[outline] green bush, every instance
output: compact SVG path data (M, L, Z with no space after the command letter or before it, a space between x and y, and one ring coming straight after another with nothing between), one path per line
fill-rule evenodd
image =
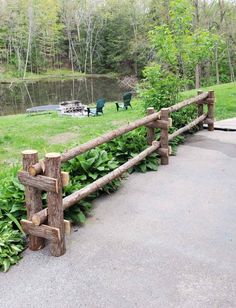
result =
M4 219L8 219L12 220L17 219L13 222L26 216L26 209L24 205L24 185L20 184L17 178L17 172L19 168L17 167L15 168L10 170L9 174L6 174L6 176L0 179L0 216Z
M134 131L130 132L115 139L103 145L104 149L113 155L119 163L119 165L123 164L129 159L134 157L147 148L146 132L146 128L141 128ZM129 169L129 173L136 171L137 172L144 172L153 170L157 170L158 168L159 161L156 153L152 153L152 154L142 161L137 165Z
M138 88L138 93L143 103L144 113L148 107L154 107L158 111L162 108L170 107L178 102L181 98L179 94L183 86L183 81L174 74L163 69L158 65L155 65L144 68L144 75L145 79L141 82ZM173 113L171 116L173 120L173 127L178 128L185 126L189 122L196 118L197 112L195 106L190 106L178 111Z
M24 250L22 234L17 230L14 230L12 226L12 222L3 220L2 221L3 217L0 216L0 271L2 271L6 272L9 268L10 266L15 264L21 259L20 253Z
M137 155L147 147L146 136L145 129L139 129L119 137L95 149L93 149L81 155L66 163L63 168L66 171L70 173L70 185L65 188L65 197L73 192L82 188L112 171L130 159ZM119 178L106 185L98 191L92 194L84 200L80 201L77 205L65 211L65 217L71 220L75 223L84 223L87 215L88 215L91 209L91 201L103 193L111 193L117 190L120 186L121 182L121 178ZM153 153L137 165L130 169L129 172L135 172L133 171L144 172L151 170L157 170L159 161L156 153Z

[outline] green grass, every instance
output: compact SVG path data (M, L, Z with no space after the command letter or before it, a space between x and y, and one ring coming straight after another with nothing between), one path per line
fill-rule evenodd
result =
M58 116L57 113L49 114L28 116L23 114L11 116L4 116L0 117L0 177L2 175L13 165L20 162L21 158L21 151L28 149L34 149L38 151L41 158L42 158L46 152L62 151L74 146L85 142L107 132L136 119L142 117L142 113L138 103L135 99L133 103L134 108L126 111L116 111L116 107L114 103L109 103L105 106L104 115L96 117L89 117L80 118L65 116Z
M86 118L80 118L62 117L55 114L57 113L31 116L24 115L4 116L0 117L0 176L4 174L13 164L20 163L21 157L21 151L28 149L37 149L41 158L48 152L55 151L63 151L78 144L81 144L100 135L143 116L140 104L137 100L133 100L133 110L123 111L117 112L114 103L107 104L105 108L105 112L104 116ZM216 91L216 119L222 119L236 117L236 83L230 83L203 89L204 91L212 89ZM183 92L183 98L190 97L196 95L196 90Z
M208 88L203 88L200 90L206 91L213 90L215 91L216 99L215 117L218 120L236 117L236 82L232 83L229 83L220 85L212 86ZM184 92L183 96L187 98L196 95L196 90L192 90L190 91Z

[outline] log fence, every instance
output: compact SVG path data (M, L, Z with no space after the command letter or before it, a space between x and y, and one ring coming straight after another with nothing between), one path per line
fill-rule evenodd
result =
M25 200L27 211L27 220L21 220L22 229L29 235L29 248L32 250L38 250L44 247L45 243L45 239L49 240L50 251L53 256L60 256L64 254L66 250L65 245L65 234L70 232L71 227L69 221L64 220L64 210L76 204L80 201L101 188L113 180L117 178L144 159L153 152L157 152L161 158L161 164L165 165L169 164L169 156L172 152L168 142L197 125L201 130L205 122L208 126L209 131L214 130L214 107L215 99L214 90L206 93L198 92L197 96L183 101L168 108L162 108L158 113L152 108L147 108L147 116L99 137L65 152L62 155L58 153L47 153L44 160L39 161L37 151L29 150L22 152L23 158L23 171L19 172L18 177L20 181L25 187ZM63 187L69 184L69 174L61 171L61 164L72 159L81 154L141 126L145 126L147 130L147 141L148 147L142 152L113 171L68 196L63 198L62 193ZM195 120L171 134L167 133L172 124L171 113L179 110L192 104L197 104L198 116ZM47 207L43 209L42 202L42 192L47 192ZM155 140L155 130L160 128L160 141ZM204 114L204 105L207 105L208 110Z

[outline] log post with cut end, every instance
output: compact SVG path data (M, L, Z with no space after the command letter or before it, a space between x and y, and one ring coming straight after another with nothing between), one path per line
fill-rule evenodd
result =
M161 155L161 164L164 165L168 165L169 163L169 154L168 137L168 127L166 128L162 128L161 131L160 141L161 145L161 149L162 149L159 154ZM161 111L161 120L168 121L169 117L169 108L162 108Z
M25 202L27 210L27 220L31 220L33 215L41 210L42 210L42 200L41 191L40 191L36 188L29 186L25 186ZM34 150L27 150L22 152L23 160L23 170L27 172L28 172L29 168L32 164L34 164L38 163L38 152ZM36 251L44 247L45 243L45 242L44 238L39 237L31 235L29 235L29 249Z
M64 216L62 202L62 188L61 165L61 155L58 153L49 153L45 155L45 175L54 178L58 180L58 192L48 192L47 196L48 214L48 226L58 228L60 231L60 238L57 240L50 240L50 251L53 256L60 256L64 254L66 249L65 248L65 237Z
M151 127L147 127L147 141L148 145L151 145L155 138L155 128ZM149 107L148 109L147 107L147 115L151 115L151 114L155 113L155 111L153 107Z
M207 105L208 103L208 114L207 119L212 120L210 121L209 121L208 125L208 129L209 131L213 131L214 129L214 109L215 99L215 95L214 91L209 91L208 94Z
M203 115L204 110L204 106L203 102L199 102L197 105L198 109L198 116L199 118L202 114ZM203 128L203 122L200 122L198 125L199 130L202 130ZM198 91L197 94L200 95L204 92L202 91Z

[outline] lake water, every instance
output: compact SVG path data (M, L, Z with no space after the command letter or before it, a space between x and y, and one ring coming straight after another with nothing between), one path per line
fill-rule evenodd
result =
M100 77L87 77L85 78L58 80L43 80L24 83L26 82L10 84L0 84L0 115L5 115L25 113L27 108L42 105L57 104L63 101L70 100L80 100L84 104L94 103L98 98L103 98L108 101L122 100L122 96L125 90L121 88L116 78Z

